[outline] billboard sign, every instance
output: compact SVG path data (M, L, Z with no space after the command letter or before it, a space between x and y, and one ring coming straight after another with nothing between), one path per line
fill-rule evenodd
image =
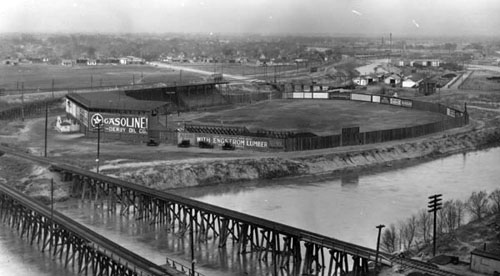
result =
M402 98L401 102L401 106L406 107L410 107L411 109L412 105L412 101L410 100L403 100Z
M390 98L390 104L393 105L401 106L401 99L395 98Z
M95 113L90 117L90 126L96 129L101 125L105 132L116 133L139 134L143 135L148 134L148 116L121 115L117 114Z

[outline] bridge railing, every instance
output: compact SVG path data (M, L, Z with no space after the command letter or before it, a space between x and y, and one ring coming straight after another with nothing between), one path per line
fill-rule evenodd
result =
M167 257L166 258L166 265L176 270L180 271L189 276L205 276L205 275L195 271L193 275L192 270L192 269L185 265L184 265L181 263Z

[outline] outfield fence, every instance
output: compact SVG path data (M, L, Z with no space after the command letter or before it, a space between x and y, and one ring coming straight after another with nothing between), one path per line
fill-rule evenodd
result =
M330 148L351 145L359 145L405 139L413 138L464 126L468 124L469 120L469 116L467 112L448 107L438 103L432 103L394 97L357 93L334 93L329 95L328 99L361 101L382 104L393 105L423 111L438 113L446 115L441 121L406 127L366 132L359 132L359 127L343 128L342 133L337 135L310 137L294 137L285 139L285 151L297 151ZM295 93L290 96L303 98L305 98ZM308 99L313 99L316 97L312 96Z

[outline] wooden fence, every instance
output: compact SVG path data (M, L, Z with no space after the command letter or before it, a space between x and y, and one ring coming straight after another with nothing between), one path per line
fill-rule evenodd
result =
M24 103L26 104L13 107L0 111L0 120L13 120L23 118L29 118L38 116L45 113L46 106L50 108L57 105L61 103L61 98L55 98L51 99L47 99L33 102Z
M439 113L447 116L441 121L414 126L366 132L359 132L359 128L355 127L347 128L342 129L342 134L337 135L310 137L294 137L285 139L285 151L296 151L320 149L351 145L358 145L413 138L464 126L469 123L469 117L466 111L463 112L453 108L448 107L438 103L433 103L390 97L356 93L350 93L348 98L352 100L356 100L382 104L387 104L400 106L403 108L410 108L418 110ZM347 95L348 93L341 93Z

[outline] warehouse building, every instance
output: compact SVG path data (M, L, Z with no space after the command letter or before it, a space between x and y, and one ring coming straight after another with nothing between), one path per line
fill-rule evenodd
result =
M102 139L112 139L139 142L143 142L159 138L161 132L166 131L165 123L160 122L160 114L165 116L169 102L138 100L128 96L122 91L113 91L109 92L104 92L69 94L66 96L65 107L67 117L72 123L77 125L80 132L91 137L96 136L99 126Z

